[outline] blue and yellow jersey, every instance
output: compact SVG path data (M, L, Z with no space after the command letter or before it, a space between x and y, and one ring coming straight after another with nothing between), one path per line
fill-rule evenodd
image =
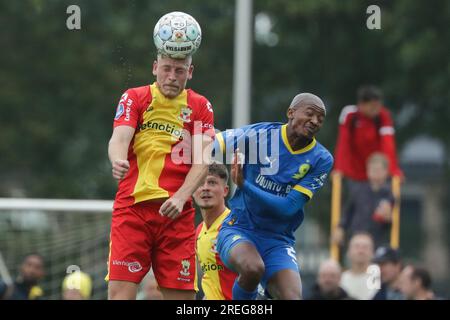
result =
M299 150L293 150L287 139L287 124L266 122L249 125L241 128L228 130L217 134L214 151L215 158L220 161L222 155L227 157L226 162L231 164L231 159L235 149L238 148L245 158L243 168L245 180L263 191L282 197L286 197L292 189L297 190L311 199L316 191L322 187L333 165L333 158L329 151L315 139L307 146ZM301 225L304 215L303 208L288 220L270 214L264 206L255 201L238 188L230 202L232 213L225 219L224 223L239 226L251 230L255 229L264 232L294 240L293 232Z

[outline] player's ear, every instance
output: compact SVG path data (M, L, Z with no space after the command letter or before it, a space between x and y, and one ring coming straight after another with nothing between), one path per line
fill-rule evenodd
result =
M288 119L290 120L294 118L293 114L294 110L293 108L289 107L286 114Z
M229 186L226 184L224 187L224 198L228 196L229 192Z
M157 67L158 63L156 59L155 61L154 59L153 66L152 74L155 76L157 75Z
M194 65L192 63L189 67L188 72L188 80L191 80L193 76Z

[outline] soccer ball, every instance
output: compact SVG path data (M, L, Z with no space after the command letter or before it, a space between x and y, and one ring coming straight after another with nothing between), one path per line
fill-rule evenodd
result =
M163 54L175 59L183 59L190 55L194 54L199 47L201 42L201 30L200 26L194 18L188 14L181 12L172 12L162 16L155 26L153 34L154 42L159 54Z

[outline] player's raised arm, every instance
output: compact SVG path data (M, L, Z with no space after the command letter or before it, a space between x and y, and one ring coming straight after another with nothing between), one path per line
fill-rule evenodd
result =
M242 172L242 166L237 162L238 157L236 152L233 163L232 172L232 179L243 191L245 193L258 201L268 209L266 211L281 217L290 217L302 210L305 203L312 197L313 193L323 186L324 181L331 169L333 163L332 159L327 159L313 171L302 179L301 183L295 186L286 197L281 197L262 190L245 179Z
M112 167L112 174L115 179L120 180L124 178L130 167L128 159L128 149L138 124L138 99L133 89L128 89L121 97L119 101L114 119L114 127L112 136L109 142L108 150L108 154Z
M193 193L204 181L208 172L208 166L211 162L211 152L214 140L209 134L198 134L193 137L192 158L193 163L187 175L183 184L177 192L173 196L163 203L160 209L160 214L173 219L177 217L182 211L184 205Z
M126 174L130 166L127 158L129 145L134 135L135 129L129 126L119 126L114 128L112 136L109 142L108 151L108 155L112 165L112 173L114 178L118 180L122 179Z
M290 191L287 197L280 197L264 191L244 180L243 188L244 192L254 197L264 205L269 211L275 215L285 217L290 217L294 215L298 212L302 210L304 205L309 199L305 194L298 191L294 189Z

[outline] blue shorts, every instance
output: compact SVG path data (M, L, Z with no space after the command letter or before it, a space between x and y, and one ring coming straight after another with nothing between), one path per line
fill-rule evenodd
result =
M266 289L267 283L274 274L282 270L289 269L299 272L296 253L290 241L278 238L273 238L267 237L267 234L262 235L250 230L239 228L235 226L229 226L223 224L219 232L217 240L217 250L223 263L230 269L234 271L232 266L229 263L229 256L232 248L239 243L244 242L248 242L254 245L262 258L265 266L265 273L261 281L261 285Z

